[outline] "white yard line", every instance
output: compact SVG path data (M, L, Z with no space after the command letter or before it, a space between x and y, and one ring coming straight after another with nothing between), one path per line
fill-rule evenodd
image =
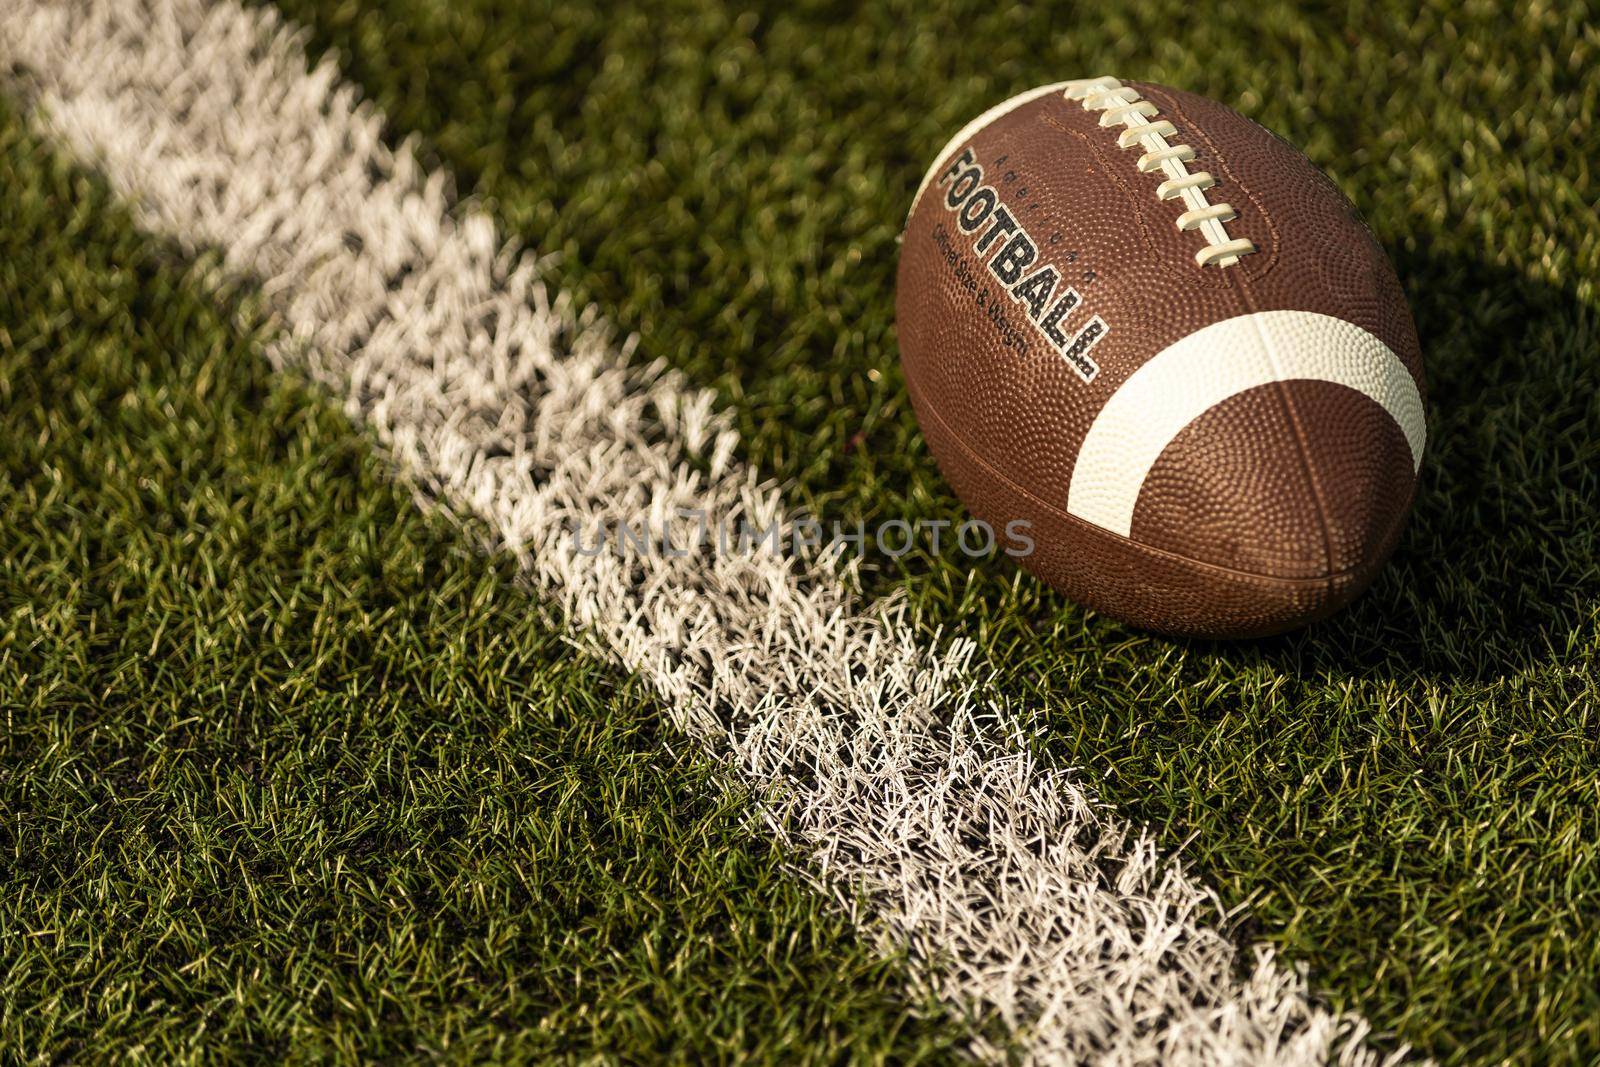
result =
M1247 961L1212 923L1218 902L1176 862L1159 857L1151 838L1096 802L1066 773L1025 754L1004 714L973 696L978 669L969 643L920 644L895 604L860 605L830 572L763 553L580 557L570 527L661 519L678 507L764 522L780 513L780 496L735 460L737 442L709 396L658 365L635 362L596 319L547 294L532 258L506 246L482 211L450 203L449 180L381 141L382 119L328 61L308 70L302 37L274 12L200 0L90 0L53 4L0 0L0 78L34 105L40 128L106 174L145 228L194 252L220 250L225 278L256 281L281 331L270 358L315 377L364 423L423 498L485 524L523 559L530 578L593 646L655 686L679 728L764 795L766 827L809 862L804 871L887 943L910 946L918 981L967 1014L998 1023L1030 1060L1172 1064L1374 1062L1360 1017L1335 1016L1308 1002L1305 979L1261 948ZM987 1058L1003 1054L975 1037L974 1051Z

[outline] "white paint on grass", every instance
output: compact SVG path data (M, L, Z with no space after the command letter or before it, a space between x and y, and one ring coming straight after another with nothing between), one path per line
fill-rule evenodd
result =
M1247 961L1212 923L1220 911L1213 895L1066 775L1026 754L1001 711L975 700L972 646L920 644L895 603L862 607L829 571L767 555L578 558L568 528L662 520L675 506L765 522L780 512L779 494L735 462L736 440L709 397L656 364L634 363L597 318L547 294L533 259L503 245L491 221L469 205L451 210L447 179L381 141L382 120L327 61L309 69L301 38L273 12L199 0L90 0L57 4L0 0L0 75L36 105L41 127L106 173L146 228L193 251L220 249L228 279L256 280L281 331L270 358L314 376L364 422L421 497L484 524L523 560L529 577L601 651L654 685L680 728L762 794L768 828L806 861L804 871L889 944L910 946L917 982L1001 1031L1031 1060L1172 1064L1371 1062L1362 1019L1332 1015L1308 1001L1305 980L1261 948ZM974 1051L995 1058L1004 1052L974 1037Z

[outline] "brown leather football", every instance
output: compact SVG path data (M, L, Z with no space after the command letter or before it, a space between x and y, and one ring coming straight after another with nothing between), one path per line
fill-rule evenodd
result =
M1337 188L1291 145L1219 103L1171 88L1104 77L1044 86L999 104L962 129L933 163L912 204L900 257L896 312L904 373L920 424L942 470L970 511L993 527L1027 523L1025 566L1075 600L1137 626L1185 636L1240 637L1273 634L1322 618L1348 602L1369 583L1398 539L1413 493L1425 437L1422 365L1413 321L1387 258Z

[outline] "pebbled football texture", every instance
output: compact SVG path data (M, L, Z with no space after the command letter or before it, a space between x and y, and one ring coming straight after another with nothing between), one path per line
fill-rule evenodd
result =
M995 107L958 134L931 167L907 220L899 266L896 311L903 370L920 424L941 470L972 513L998 530L1023 521L1034 547L1019 562L1076 601L1137 626L1178 635L1249 638L1281 632L1328 616L1369 585L1398 538L1413 495L1423 442L1423 375L1415 327L1388 260L1340 191L1291 145L1219 103L1158 85L1101 78L1043 87Z

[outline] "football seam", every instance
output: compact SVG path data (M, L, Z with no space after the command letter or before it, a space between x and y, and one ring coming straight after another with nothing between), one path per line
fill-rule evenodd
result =
M1155 191L1161 202L1178 197L1186 208L1174 223L1181 232L1198 231L1205 244L1193 256L1198 266L1232 267L1244 257L1259 250L1250 238L1230 236L1225 225L1239 216L1229 202L1211 203L1205 194L1218 183L1208 171L1190 172L1186 164L1197 156L1192 146L1168 140L1179 135L1170 119L1162 118L1158 103L1142 95L1139 89L1110 76L1068 81L1062 95L1068 100L1079 102L1084 110L1100 112L1099 125L1105 129L1119 124L1125 128L1117 137L1117 147L1124 151L1135 147L1144 149L1136 168L1143 174L1157 173L1167 178Z
M1013 492L1030 501L1053 516L1085 531L1109 538L1163 559L1265 586L1303 588L1323 588L1331 595L1336 595L1335 583L1362 573L1373 564L1361 563L1320 576L1299 578L1278 576L1243 570L1181 554L1106 529L1060 508L1041 498L1009 477L969 444L906 376L907 388L918 408L937 423L951 441L988 474ZM1400 518L1404 519L1405 509L1401 509Z
M1251 258L1236 264L1234 270L1199 271L1185 266L1162 253L1153 229L1164 221L1151 217L1149 198L1132 185L1115 158L1107 154L1101 141L1067 125L1055 115L1045 112L1039 119L1059 134L1075 139L1098 165L1098 174L1110 181L1124 197L1153 269L1168 277L1215 292L1235 289L1237 279L1263 277L1278 264L1279 246L1277 228L1254 193L1243 185L1203 131L1193 130L1205 143L1217 169L1226 175L1228 182L1236 186L1261 218L1270 238L1264 247L1259 246ZM1175 107L1174 112L1189 126L1193 124ZM1062 105L1072 102L1061 96Z
M1246 279L1240 286L1239 295L1248 312L1247 316L1259 340L1261 347L1278 378L1274 385L1274 390L1287 415L1293 430L1300 467L1310 487L1317 518L1317 526L1329 575L1329 593L1332 594L1334 555L1326 502L1323 487L1311 458L1309 444L1301 417L1268 336L1255 315L1258 309L1255 295Z
M1163 109L1172 114L1192 135L1203 143L1212 166L1216 167L1252 206L1266 232L1266 248L1259 244L1254 258L1238 265L1242 269L1236 273L1248 278L1264 278L1278 263L1282 238L1274 218L1254 190L1241 180L1224 153L1202 124L1192 119L1179 100L1166 87L1145 83L1146 96L1162 101ZM1244 116L1238 116L1249 123L1260 126ZM1270 135L1276 137L1270 129L1259 127Z

